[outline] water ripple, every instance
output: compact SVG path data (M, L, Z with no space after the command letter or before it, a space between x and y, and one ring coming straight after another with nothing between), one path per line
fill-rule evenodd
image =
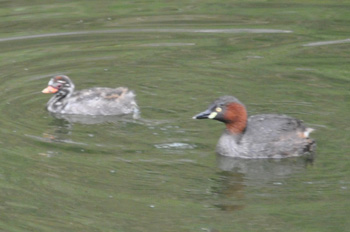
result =
M193 149L197 146L185 143L168 143L166 144L156 144L155 147L159 149Z
M5 38L1 38L0 41L1 42L20 40L51 37L67 36L74 35L99 34L122 33L216 33L214 34L223 33L292 33L293 31L288 30L266 29L247 29L241 29L118 29L108 30L86 31L65 32L55 33L42 34L34 35L20 36Z
M350 43L350 38L348 39L341 40L325 41L317 42L313 42L306 44L302 45L305 46L319 46L330 45L337 44Z
M182 46L193 46L196 44L194 43L154 43L150 44L144 44L139 46L146 47L167 47Z

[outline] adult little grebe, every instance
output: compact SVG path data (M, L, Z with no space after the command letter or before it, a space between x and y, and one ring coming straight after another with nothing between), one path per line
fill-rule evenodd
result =
M309 138L309 135L314 129L305 127L302 121L285 115L269 114L264 114L247 117L247 112L245 107L239 100L232 96L223 96L213 102L207 110L193 117L195 119L214 119L222 122L226 124L226 128L217 145L217 152L222 155L231 157L250 158L278 158L300 156L304 154L313 152L315 148L315 141Z

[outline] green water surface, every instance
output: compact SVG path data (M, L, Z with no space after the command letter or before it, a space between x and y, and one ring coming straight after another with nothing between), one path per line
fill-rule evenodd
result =
M349 92L350 82L349 36L350 26L349 1L279 1L275 0L191 1L15 1L0 1L0 147L0 231L84 231L151 232L192 231L228 232L237 231L308 231L313 232L350 231L350 122ZM222 95L234 95L247 105L249 114L270 113L284 113L301 119L317 130L311 135L317 142L317 155L312 165L300 159L238 161L216 156L215 145L223 129L221 122L192 120L192 116L204 110L213 100ZM77 88L126 86L135 91L142 118L134 120L130 117L90 118L57 118L47 112L44 106L50 97L41 93L50 77L57 74L64 74L71 77Z

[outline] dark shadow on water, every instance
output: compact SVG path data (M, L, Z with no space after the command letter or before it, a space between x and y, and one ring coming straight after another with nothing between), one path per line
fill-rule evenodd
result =
M48 124L49 126L43 134L43 138L38 139L58 143L66 143L80 145L88 145L83 142L72 141L70 137L74 128L74 124L94 125L103 124L109 124L114 123L112 124L125 123L135 123L136 121L132 115L112 116L99 116L77 115L73 115L55 114L49 113L52 118L51 122Z
M132 122L136 120L133 116L129 115L108 116L101 116L81 115L75 115L55 114L51 114L56 120L52 123L62 124L62 120L67 123L91 124L114 123L117 123L129 121Z
M214 206L224 211L234 211L241 210L245 208L244 202L246 197L245 194L246 190L245 189L249 187L254 188L258 188L270 187L273 185L278 185L294 174L305 172L308 166L312 165L313 160L304 157L300 157L279 159L242 159L222 156L218 155L217 158L217 165L222 171L218 173L220 177L216 187L212 187L212 191L220 196L220 202Z
M276 159L245 159L235 158L224 156L217 155L217 164L220 169L224 171L228 171L233 172L244 174L248 179L254 179L267 180L267 181L276 177L285 177L291 174L304 170L308 165L312 164L313 160L306 157L299 157Z

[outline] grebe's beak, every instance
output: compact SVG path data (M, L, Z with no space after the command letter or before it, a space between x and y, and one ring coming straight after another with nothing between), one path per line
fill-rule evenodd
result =
M41 91L43 92L41 93L54 93L58 92L58 88L52 87L53 86L49 86Z
M218 113L214 111L212 111L208 109L207 110L200 113L192 117L194 119L214 119Z

